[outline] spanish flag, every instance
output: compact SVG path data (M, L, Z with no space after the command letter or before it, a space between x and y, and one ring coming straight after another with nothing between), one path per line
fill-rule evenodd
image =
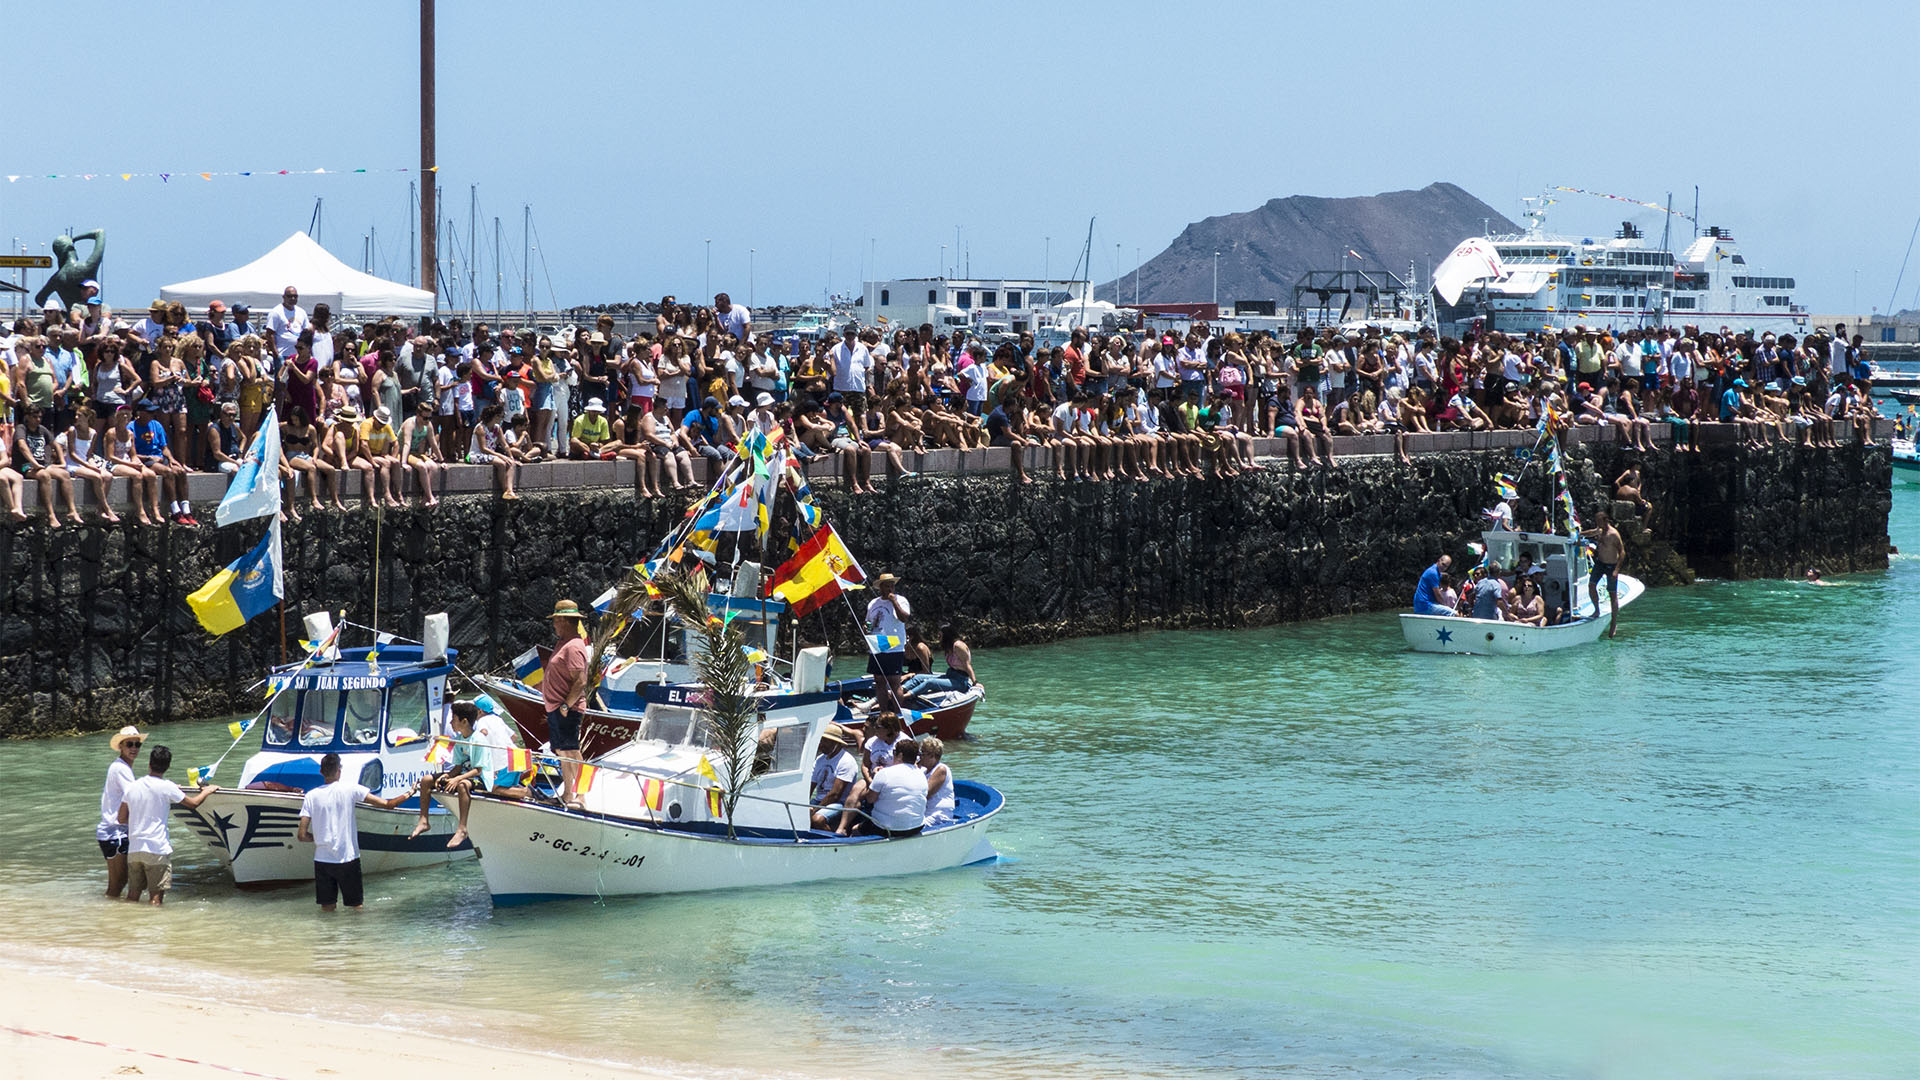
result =
M272 608L283 596L280 528L277 520L270 525L265 537L252 551L230 564L187 598L187 602L207 632L219 636L238 628L251 618Z
M452 740L445 736L436 736L432 739L425 756L425 760L430 764L442 764L451 757Z
M522 773L529 773L532 769L532 758L531 751L521 748L509 748L507 771Z
M722 792L717 788L708 788L706 794L708 809L710 817L719 818L723 816L722 801Z
M590 791L599 768L589 764L582 764L579 769L575 790L577 795L584 795Z
M845 589L859 587L866 579L864 572L830 524L819 528L776 572L769 595L790 604L795 616L804 616L841 594Z
M662 810L664 799L664 784L662 780L655 778L648 778L643 781L642 787L645 804L650 810L657 811Z

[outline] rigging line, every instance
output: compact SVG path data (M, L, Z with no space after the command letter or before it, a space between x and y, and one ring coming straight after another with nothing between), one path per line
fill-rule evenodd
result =
M539 233L537 223L533 222L529 213L528 222L532 228L535 246L538 252L541 266L549 290L550 300L554 310L559 310L557 296L554 291L548 266L545 257L545 249Z
M1909 243L1902 261L1901 267L1891 294L1888 309L1888 315L1894 314L1898 292L1904 278L1904 273L1913 249L1916 238L1920 238L1920 218L1917 218L1914 228L1910 235Z

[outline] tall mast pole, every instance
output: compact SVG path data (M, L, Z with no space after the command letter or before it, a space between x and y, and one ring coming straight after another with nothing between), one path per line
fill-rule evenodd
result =
M435 295L435 314L438 310L438 240L437 183L435 138L435 0L420 0L420 155L419 260L422 288Z
M417 286L418 254L416 247L418 242L417 231L418 226L412 216L413 204L417 196L416 181L409 181L408 215L409 227L409 286Z
M530 204L523 204L523 257L522 261L523 295L523 305L529 324L531 324L530 259Z

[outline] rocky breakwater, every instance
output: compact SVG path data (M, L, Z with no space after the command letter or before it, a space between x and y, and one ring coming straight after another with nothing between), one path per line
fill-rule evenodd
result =
M1418 455L1410 466L1385 457L1345 458L1336 468L1298 471L1279 463L1234 480L1012 484L1002 451L968 454L956 471L882 483L880 495L847 497L817 464L819 501L870 572L898 572L924 631L956 617L976 644L1003 644L1151 628L1250 626L1404 606L1418 571L1444 551L1467 560L1497 473L1520 474L1520 523L1537 527L1547 483L1515 455L1522 438L1460 435L1465 447ZM207 637L185 607L184 596L258 540L262 522L228 529L20 529L0 532L0 734L28 735L248 711L259 706L258 682L284 645L280 621L272 612L220 640ZM685 501L640 499L621 487L531 493L515 504L480 495L449 498L439 510L315 515L286 529L287 647L299 636L299 613L323 609L413 635L425 613L447 611L463 669L481 671L548 637L544 618L557 596L588 602L683 516ZM1650 517L1627 525L1631 570L1656 585L1688 582L1694 572L1732 577L1796 575L1812 564L1830 573L1885 567L1891 471L1885 446L1750 451L1715 443L1702 454L1633 454L1610 442L1580 441L1566 454L1572 486L1584 514L1610 496L1609 484L1630 459L1644 459ZM802 637L858 648L851 617L840 607L802 621ZM785 551L785 522L777 523L774 550Z

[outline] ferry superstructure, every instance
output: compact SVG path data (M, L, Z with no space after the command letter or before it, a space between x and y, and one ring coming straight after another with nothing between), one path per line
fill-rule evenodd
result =
M1647 238L1632 222L1624 222L1612 238L1598 239L1551 235L1545 231L1547 197L1523 199L1528 227L1522 234L1486 237L1509 271L1505 277L1474 284L1461 295L1459 304L1441 309L1441 322L1461 323L1482 316L1497 330L1522 332L1581 325L1619 329L1662 325L1801 334L1809 330L1809 311L1794 299L1795 279L1763 272L1750 265L1729 231L1711 227L1676 253Z

